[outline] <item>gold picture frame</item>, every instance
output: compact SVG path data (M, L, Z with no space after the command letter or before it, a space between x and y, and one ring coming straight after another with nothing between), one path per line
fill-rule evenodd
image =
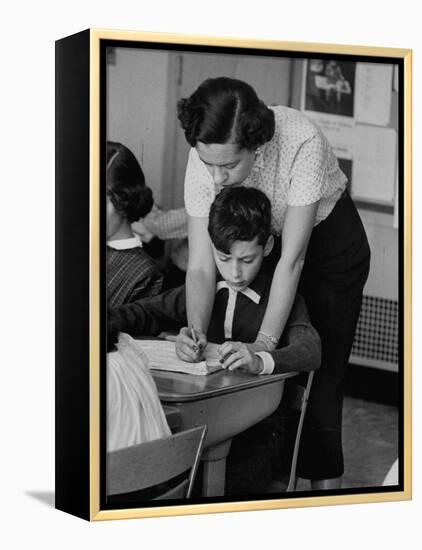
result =
M57 326L56 333L56 507L90 521L255 510L406 500L411 499L411 268L412 88L412 51L407 49L209 37L203 36L90 29L56 42L56 257ZM105 449L104 395L101 389L102 365L105 359L104 342L105 309L102 241L104 225L101 196L107 116L105 112L107 79L106 66L115 64L115 48L146 49L214 54L229 53L244 57L261 56L306 60L334 58L353 63L376 63L392 65L397 93L397 177L396 204L388 197L380 199L372 196L361 199L363 207L398 217L399 327L399 367L397 375L399 398L399 480L389 491L386 487L336 490L326 494L294 494L287 497L228 500L223 498L204 498L189 504L146 505L123 508L104 507ZM291 79L304 78L292 69ZM364 131L370 123L362 123Z

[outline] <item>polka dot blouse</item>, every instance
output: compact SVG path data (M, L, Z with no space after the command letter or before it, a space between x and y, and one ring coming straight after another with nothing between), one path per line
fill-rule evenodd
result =
M241 185L248 187L255 187L264 192L272 203L272 226L274 233L279 234L282 229L286 212L288 206L304 206L320 200L316 217L315 226L327 217L345 188L347 179L339 167L338 162L326 138L316 125L300 112L283 106L271 107L275 115L275 133L271 140L259 148L251 172ZM199 158L195 148L191 148L186 171L184 189L185 206L188 214L195 217L208 217L210 206L216 196L223 187L214 183L206 167Z

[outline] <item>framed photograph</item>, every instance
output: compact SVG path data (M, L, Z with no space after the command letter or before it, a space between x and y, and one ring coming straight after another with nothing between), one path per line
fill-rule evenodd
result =
M88 520L99 520L401 500L411 499L411 50L403 49L250 40L91 29L56 41L56 508Z

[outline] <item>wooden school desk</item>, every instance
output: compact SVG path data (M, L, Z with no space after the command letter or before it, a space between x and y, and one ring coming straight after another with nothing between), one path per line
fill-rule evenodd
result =
M231 372L223 370L204 376L198 376L171 372L151 371L157 386L160 399L163 404L170 427L174 431L185 430L205 423L208 428L204 451L202 457L204 466L202 496L224 496L226 458L229 452L232 438L236 435L260 421L275 411L281 400L285 380L295 375L295 372L285 374L256 376L237 371Z

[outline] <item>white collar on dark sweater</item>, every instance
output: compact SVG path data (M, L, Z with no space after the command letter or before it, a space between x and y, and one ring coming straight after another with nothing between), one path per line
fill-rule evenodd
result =
M124 239L119 239L107 241L107 246L114 249L119 250L123 250L130 249L138 247L142 247L142 241L138 235L134 235L133 237Z
M253 290L249 287L246 288L240 291L240 293L246 296L250 299L256 304L259 304L261 297L257 292ZM233 290L228 284L225 280L220 280L222 281L217 282L216 289L216 293L220 290L224 288L226 288L230 291L236 295L237 291Z

